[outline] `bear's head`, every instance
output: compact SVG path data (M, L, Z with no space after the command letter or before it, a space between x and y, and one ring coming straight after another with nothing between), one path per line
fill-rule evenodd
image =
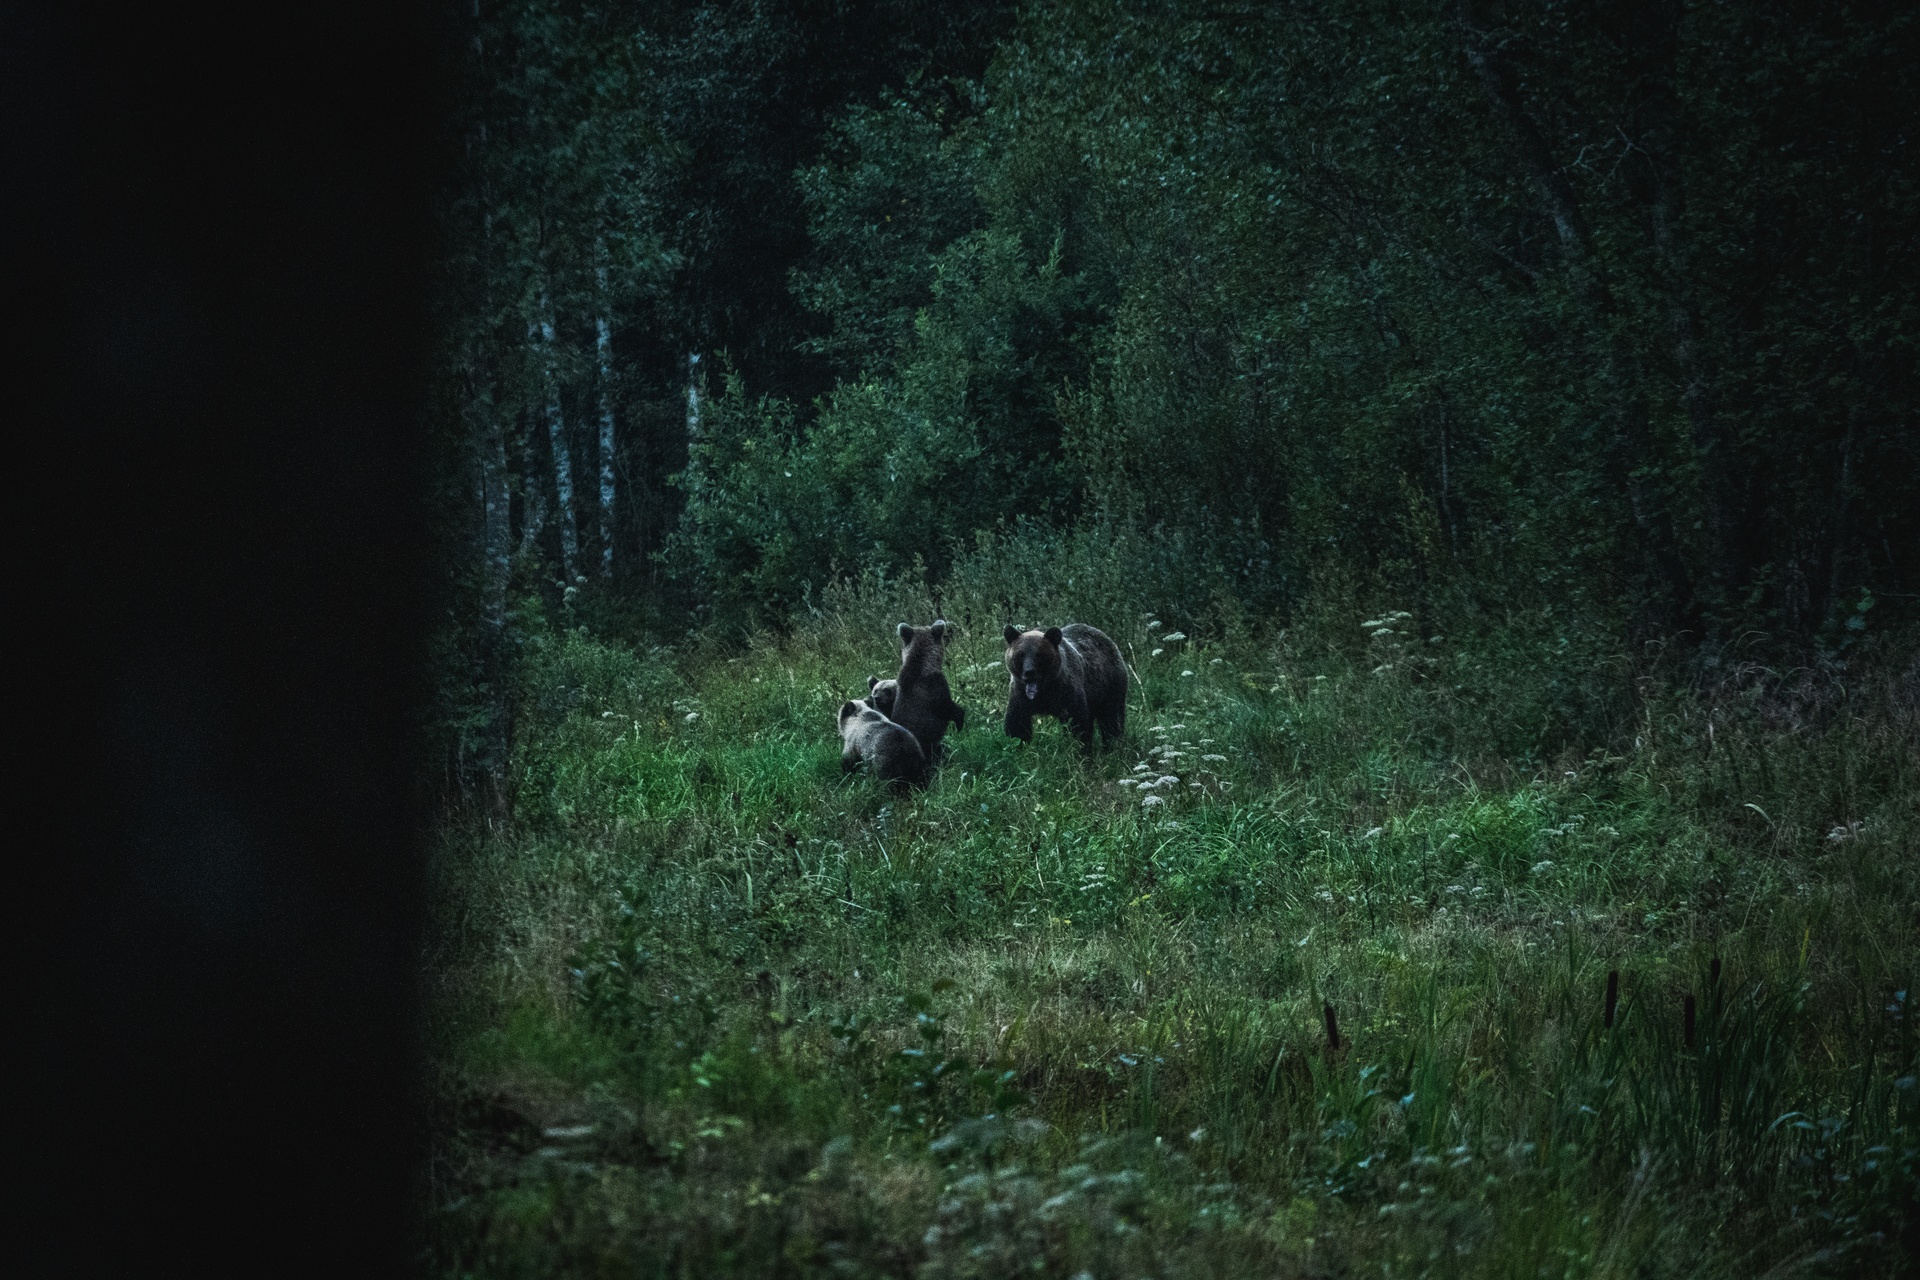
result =
M1009 624L1004 631L1006 646L1006 664L1016 683L1029 701L1037 699L1042 688L1056 676L1061 665L1060 648L1063 639L1061 628L1055 627L1045 631L1033 630L1023 632Z
M869 676L869 689L868 704L885 715L892 716L896 704L898 689L898 681L891 679L884 680Z
M903 622L898 625L898 634L904 649L911 648L915 640L924 637L928 643L943 647L950 624L944 620L937 620L927 627L917 628L908 623Z
M917 628L905 622L898 625L898 634L902 644L902 674L914 673L918 675L939 672L943 666L945 641L951 625L943 620L936 620L930 626Z
M842 733L844 734L850 721L859 715L863 704L859 702L849 700L844 702L838 711L838 724Z

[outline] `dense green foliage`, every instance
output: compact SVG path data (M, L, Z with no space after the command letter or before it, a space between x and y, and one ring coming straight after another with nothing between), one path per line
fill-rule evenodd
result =
M433 1140L424 1256L443 1275L1602 1275L1887 1274L1915 1266L1920 1097L1909 995L1920 964L1920 720L1910 601L1920 597L1920 433L1915 433L1920 23L1895 5L1618 3L1253 4L1078 0L971 6L888 0L736 0L600 9L554 0L482 0L466 29L439 339L448 615L438 659L446 802L431 954ZM833 709L891 668L897 621L958 623L947 672L972 716L927 791L895 797L839 769ZM1088 759L1048 725L1028 748L999 734L1001 625L1076 621L1109 629L1136 673L1128 741Z
M725 410L697 445L684 538L713 608L779 614L838 571L944 564L980 528L1019 518L1094 518L1185 535L1192 551L1173 590L1225 589L1262 610L1291 610L1330 572L1377 580L1406 598L1551 600L1614 632L1753 626L1803 633L1852 605L1861 585L1905 586L1920 463L1906 415L1914 387L1916 190L1908 141L1919 53L1912 22L1860 11L1570 5L1489 11L1373 5L1231 6L1036 5L968 99L913 94L849 110L801 181L814 246L794 279L827 324L840 381L812 416L730 381Z

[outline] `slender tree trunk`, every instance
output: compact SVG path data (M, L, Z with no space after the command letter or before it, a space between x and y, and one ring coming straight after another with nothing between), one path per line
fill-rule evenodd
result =
M573 476L570 450L566 434L558 374L555 329L549 300L543 291L537 332L541 348L547 422L553 467L564 573L567 584L571 586L578 582L579 539L573 499Z
M1544 135L1521 101L1517 78L1500 45L1479 23L1475 0L1460 0L1457 11L1463 50L1496 111L1509 128L1519 160L1532 181L1559 240L1568 278L1609 405L1610 446L1604 459L1609 474L1627 497L1629 510L1676 607L1678 626L1689 630L1698 620L1698 603L1692 579L1681 557L1669 514L1654 499L1638 476L1638 467L1653 457L1647 407L1613 296L1574 191L1552 157Z
M696 352L688 355L688 378L686 394L686 431L690 457L694 446L700 435L702 407L701 403L700 354ZM687 472L690 494L696 492L701 478L700 468L690 462Z
M1679 196L1677 190L1657 197L1653 214L1655 245L1669 279L1668 300L1671 352L1682 382L1682 398L1701 471L1703 505L1710 550L1710 576L1722 591L1738 590L1745 576L1745 566L1734 535L1731 507L1733 502L1730 461L1720 427L1710 363L1701 347L1699 314L1672 227L1677 218Z
M527 422L524 426L522 455L525 463L521 472L522 495L522 519L519 549L523 557L537 551L547 516L546 496L534 462L533 427Z
M1846 429L1841 444L1841 452L1831 520L1824 550L1826 563L1825 598L1812 612L1815 619L1832 618L1842 599L1842 575L1846 552L1846 537L1849 504L1853 482L1852 467L1857 425L1861 416L1861 407L1857 403L1849 409Z
M478 423L482 510L482 545L481 670L488 691L483 765L488 806L497 820L508 813L507 778L511 737L511 703L507 688L510 663L506 625L511 556L510 490L506 432L495 411L491 395L481 390L473 397Z
M610 579L613 571L615 513L615 456L616 440L612 393L613 378L611 328L607 312L609 303L608 270L604 262L596 269L602 310L597 322L599 437L599 485L598 528L601 556L600 576ZM606 250L602 241L599 255L604 259Z
M1648 211L1654 247L1663 275L1668 311L1669 350L1682 384L1682 401L1701 474L1703 515L1708 539L1708 576L1719 593L1735 592L1745 583L1746 567L1733 523L1734 487L1730 454L1719 422L1714 369L1701 341L1702 321L1684 236L1685 188L1678 156L1683 129L1680 100L1673 79L1678 53L1683 3L1645 4L1634 11L1629 52L1643 89L1637 144L1648 162Z

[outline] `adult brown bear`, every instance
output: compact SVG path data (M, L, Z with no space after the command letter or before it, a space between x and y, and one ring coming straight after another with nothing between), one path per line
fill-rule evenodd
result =
M944 675L944 643L951 624L939 619L927 627L917 628L905 623L899 624L898 633L904 648L891 705L886 714L911 732L920 745L930 766L938 761L942 741L949 722L958 730L964 728L965 711L952 699L950 687Z
M1107 743L1117 740L1124 732L1128 678L1127 669L1116 645L1099 629L1079 623L1044 630L1021 631L1010 625L1005 628L1006 663L1012 678L1004 732L1025 742L1031 742L1033 717L1045 715L1057 718L1090 749L1096 725Z

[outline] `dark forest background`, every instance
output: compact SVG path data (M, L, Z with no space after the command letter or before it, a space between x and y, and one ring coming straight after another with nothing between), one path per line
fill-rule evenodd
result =
M457 176L446 204L435 388L450 594L440 707L449 781L483 787L505 767L516 655L526 633L564 618L633 637L774 627L848 577L921 577L934 589L968 555L1107 556L1159 610L1297 624L1325 601L1407 608L1449 633L1503 632L1541 657L1656 640L1711 662L1731 644L1832 655L1912 606L1920 515L1920 439L1913 430L1920 200L1914 157L1920 30L1904 5L1615 3L1281 4L1051 2L1017 6L843 0L607 6L477 3L455 48Z
M1920 947L1920 618L1920 364L1920 15L1896 4L1482 0L1366 2L755 0L600 7L566 0L478 0L451 41L430 408L439 542L423 1033L422 1265L436 1274L1704 1276L1909 1274L1920 1255L1920 1049L1910 1004ZM837 715L898 661L897 624L951 620L943 671L965 716L924 789L894 794L843 761ZM1050 724L1025 743L1003 734L1005 623L1098 625L1128 663L1126 732L1088 753Z

